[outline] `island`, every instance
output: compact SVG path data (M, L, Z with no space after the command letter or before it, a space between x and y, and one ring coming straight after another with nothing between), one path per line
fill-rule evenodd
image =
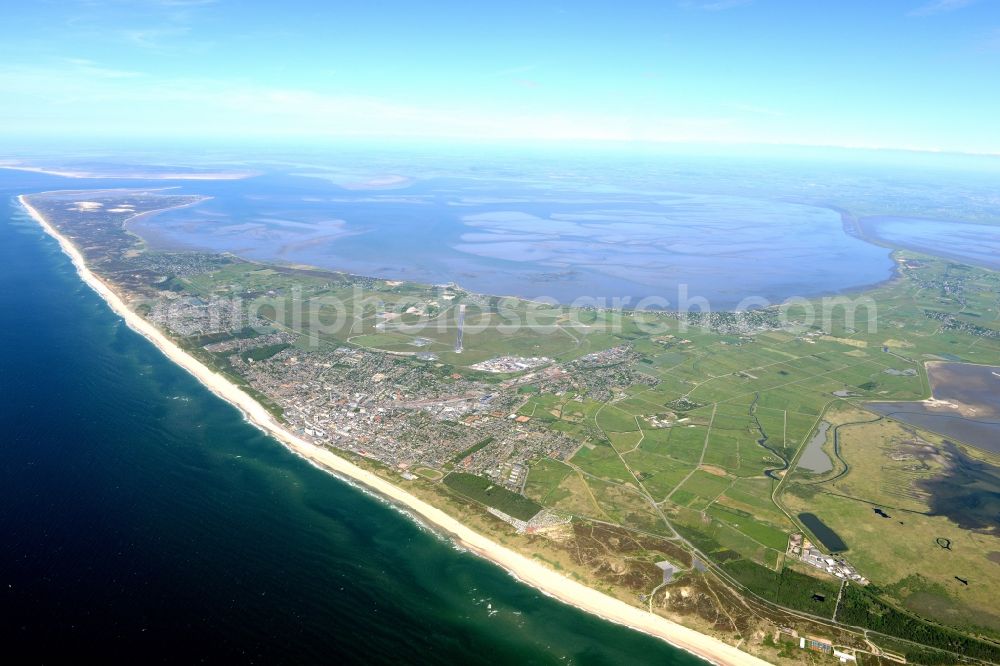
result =
M80 275L128 325L302 458L375 492L467 548L567 603L656 636L719 664L801 663L807 655L868 663L1000 663L1000 615L996 608L1000 560L1000 451L920 422L896 417L905 405L935 403L932 386L939 363L974 365L987 383L1000 363L999 273L906 250L895 250L896 278L867 292L741 312L682 312L578 308L471 292L456 284L427 285L195 251L154 251L127 227L134 220L205 200L160 189L62 190L19 197L23 206L72 259ZM950 415L976 421L975 412Z

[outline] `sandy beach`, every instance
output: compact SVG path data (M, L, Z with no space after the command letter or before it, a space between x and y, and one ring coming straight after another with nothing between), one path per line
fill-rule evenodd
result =
M247 178L257 175L253 172L186 172L144 173L133 172L111 173L102 173L73 170L26 166L15 164L0 164L0 168L5 169L58 176L67 178L84 179L110 178L126 180L238 180Z
M214 372L179 347L155 327L130 309L119 295L87 267L81 253L31 206L23 195L18 198L21 204L49 235L58 241L64 253L69 256L82 280L101 296L129 327L145 337L172 361L191 373L212 392L240 409L248 421L274 437L293 452L310 462L337 475L351 479L407 510L414 517L449 535L459 545L499 565L522 581L557 599L610 621L627 626L664 640L677 647L717 664L746 665L767 663L728 644L611 597L568 578L541 563L498 544L471 529L442 511L328 450L305 441L287 430L255 400L221 375Z

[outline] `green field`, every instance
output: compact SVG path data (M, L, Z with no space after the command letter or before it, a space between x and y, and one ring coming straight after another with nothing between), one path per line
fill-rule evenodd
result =
M471 474L453 472L444 478L444 484L462 496L503 512L515 518L526 521L533 517L542 507L535 502L523 496L496 485L489 480L479 476Z
M927 646L996 662L997 648L972 636L999 639L1000 545L995 516L977 524L945 506L952 494L976 508L961 492L977 488L986 507L1000 494L1000 457L867 411L866 402L911 401L931 397L926 363L940 359L1000 365L1000 274L897 250L898 277L860 295L853 314L833 301L813 299L814 319L803 307L712 315L588 310L469 293L457 287L395 282L299 267L266 266L229 257L213 259L202 267L154 277L161 300L237 301L253 314L253 325L233 324L221 331L194 324L176 336L183 347L245 389L279 418L343 388L341 379L355 383L318 413L318 424L339 409L364 424L351 432L417 451L410 459L388 459L386 475L415 469L409 486L462 511L481 504L526 521L544 508L564 517L566 527L550 547L578 555L585 547L600 553L599 564L576 569L576 576L598 576L607 589L634 601L658 587L659 570L643 557L651 538L704 561L704 571L684 573L684 585L717 584L700 592L703 603L737 612L742 604L721 601L732 581L769 602L776 622L791 622L789 610L838 620L850 626L921 641ZM871 586L849 585L839 606L840 579L805 564L787 549L791 535L806 532L796 516L812 512L848 544L843 554ZM835 429L821 450L833 468L813 473L800 465L806 444L823 421ZM492 373L473 365L502 356L547 358L532 371ZM327 368L304 385L296 378L252 382L254 370L264 367L277 376L297 364ZM584 523L617 530L597 546L572 530ZM527 467L523 496L491 481L520 471ZM242 341L279 332L293 341L247 347ZM896 645L924 664L953 657ZM414 431L384 425L401 413L418 423ZM114 254L119 279L135 278L128 261ZM205 345L237 341L241 351L208 352ZM280 399L301 385L313 393L282 404ZM716 627L733 620L720 614L701 618ZM349 355L361 351L367 365L356 370ZM631 539L633 555L622 556L618 546ZM462 350L455 350L460 318L463 326ZM515 319L534 321L534 326L510 326ZM477 407L499 396L498 407ZM478 474L451 471L460 464Z
M844 452L853 466L826 486L824 480L846 470L840 462L824 477L795 468L797 459L820 421L840 413L865 414L863 400L919 400L930 393L924 362L940 357L1000 363L1000 337L987 333L998 328L998 274L925 258L897 279L868 293L878 306L877 327L866 327L873 313L862 307L850 323L843 308L833 308L826 322L805 322L790 312L788 325L748 335L696 328L680 331L677 322L650 313L625 318L599 312L572 313L566 308L480 298L457 290L374 282L366 299L350 299L350 284L326 273L289 275L253 264L232 263L213 273L185 278L184 288L203 297L224 295L230 283L253 291L256 308L278 331L292 325L286 304L294 298L306 308L302 344L334 346L346 344L395 353L434 352L445 372L499 384L513 377L474 372L468 366L496 356L546 356L562 363L626 344L635 356L574 375L555 392L542 380L518 386L516 414L530 418L531 424L579 441L575 454L562 461L544 457L531 461L523 497L479 476L452 472L443 483L459 495L525 520L545 506L578 517L609 522L643 533L671 534L675 529L749 588L776 604L830 617L838 582L818 572L810 576L790 568L783 557L791 534L802 530L793 517L808 507L848 540L850 561L882 588L884 597L942 623L972 629L945 609L982 614L976 629L1000 633L1000 622L989 607L994 585L963 594L943 593L951 570L925 546L890 548L871 527L870 506L850 497L920 512L928 510L913 484L925 476L904 473L872 452L901 431L882 426L864 431L866 450L854 449L852 432L843 437ZM923 544L907 535L960 534L946 519L917 517L904 526L883 524L883 534L898 536L900 544ZM478 325L464 336L463 354L454 353L457 306L465 303L465 323ZM543 327L509 330L501 326L505 316L530 312ZM930 313L949 313L980 328L943 327ZM452 465L492 444L484 437L453 457ZM282 349L281 345L253 349L244 358L265 359ZM981 553L1000 551L992 536L976 535ZM667 326L670 335L646 333L640 326L652 322ZM333 295L344 302L336 313L321 303ZM350 323L335 332L324 328L337 317ZM605 372L605 384L593 382L593 372ZM990 566L971 558L968 566Z

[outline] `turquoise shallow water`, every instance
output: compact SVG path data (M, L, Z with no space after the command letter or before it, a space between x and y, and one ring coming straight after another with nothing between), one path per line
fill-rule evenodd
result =
M690 664L702 663L662 642L571 609L519 583L497 567L457 549L391 507L306 464L243 421L237 410L216 398L124 325L79 279L54 242L17 209L14 194L52 188L54 180L33 174L0 175L0 433L0 623L5 655L51 663L98 654L111 661L140 658L148 662L241 662Z

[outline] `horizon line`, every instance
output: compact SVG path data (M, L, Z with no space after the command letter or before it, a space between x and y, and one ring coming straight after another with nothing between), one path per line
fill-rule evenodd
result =
M555 144L563 146L595 147L648 148L682 146L712 148L767 148L810 149L971 157L1000 158L1000 151L971 150L952 148L855 144L847 144L750 140L740 141L727 140L643 139L588 137L485 137L438 135L348 134L299 134L248 136L244 135L162 134L157 135L128 133L112 134L99 132L83 135L76 133L54 133L50 131L36 136L21 134L0 133L0 141L22 145L36 143L44 145L69 139L77 143L76 147L97 148L100 142L140 141L145 143L134 146L135 150L144 150L152 143L161 143L165 141L201 141L211 145L231 146L237 142L245 142L249 145L257 147L263 144L276 146L297 144L306 141L313 143L384 143L397 142L401 145L444 142L448 145L481 145L516 147L534 147L540 144ZM8 149L0 152L9 154Z

